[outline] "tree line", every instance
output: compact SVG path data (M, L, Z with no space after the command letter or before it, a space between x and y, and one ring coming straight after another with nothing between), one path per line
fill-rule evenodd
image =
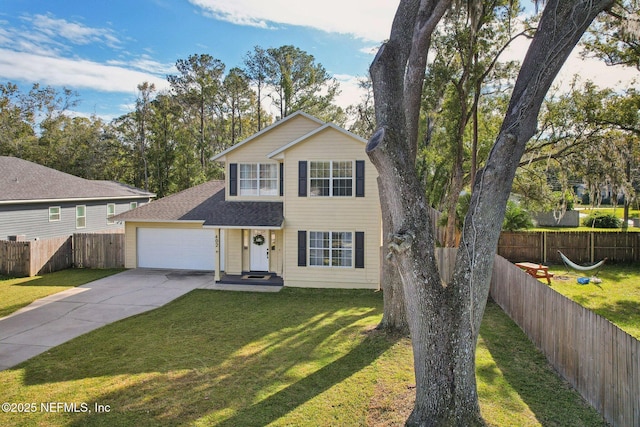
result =
M229 69L219 60L207 54L195 54L175 62L177 74L166 76L171 89L158 91L152 83L140 82L134 110L107 123L98 117L73 117L68 114L79 101L78 94L66 89L59 91L36 84L24 94L12 83L0 84L0 154L16 156L82 177L120 181L165 196L222 175L222 167L210 161L210 157L296 110L303 110L326 121L332 121L367 139L375 131L371 78L363 78L360 83L365 94L360 102L344 109L334 105L340 86L313 56L296 47L287 45L268 49L257 46L245 55L242 66ZM426 71L422 91L416 151L416 168L430 205L445 213L448 246L456 245L455 237L462 224L461 202L468 200L476 171L485 163L518 72L518 64L497 59L519 37L531 38L536 28L536 17L518 24L519 3L495 0L476 10L472 21L466 8L452 8L442 20L446 24L433 32L431 47L432 64ZM597 205L602 199L596 196L604 186L624 195L625 207L636 201L640 186L638 154L638 94L634 89L600 90L591 82L576 82L568 94L552 90L542 106L540 127L527 148L514 182L513 194L527 211L554 211L560 216L573 202L576 187L583 186L590 196L584 200ZM614 41L615 27L603 20L590 31L591 35L582 45L586 53L614 64L637 67L638 55L634 42Z
M539 15L522 21L520 2L497 0L483 3L474 10L459 5L450 8L431 36L430 63L426 70L421 94L415 152L417 172L430 205L445 214L446 241L438 243L447 246L455 246L478 169L484 166L502 121L520 66L516 61L501 60L501 55L519 38L531 39L537 30ZM614 204L622 202L626 212L640 201L640 95L635 87L600 88L593 82L576 77L568 89L552 86L541 107L539 125L534 136L528 144L516 174L509 207L517 206L529 212L553 212L559 217L577 201L596 206L605 201ZM640 69L640 51L634 38L621 30L615 14L604 14L594 23L580 43L583 55L599 59L612 66ZM351 129L368 138L375 130L373 94L371 81L362 83L368 94L352 113L358 118ZM634 6L630 1L618 6L624 16L634 16ZM621 197L603 198L600 193L605 187ZM578 199L578 193L587 195Z
M10 82L0 84L0 155L15 156L84 178L120 181L156 193L160 198L214 178L222 178L223 168L210 160L212 156L295 111L303 110L322 119L343 125L348 114L334 103L339 91L339 84L313 56L293 45L267 49L257 46L245 55L242 67L234 67L228 70L223 62L208 54L196 54L176 61L177 74L167 76L169 90L157 90L154 84L142 81L138 86L135 110L107 122L98 117L80 117L69 114L79 102L79 94L66 88L59 91L36 83L26 93Z

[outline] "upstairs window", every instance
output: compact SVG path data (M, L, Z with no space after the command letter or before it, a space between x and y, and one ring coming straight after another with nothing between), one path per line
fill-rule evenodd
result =
M329 196L336 197L353 195L353 162L349 161L311 161L309 173L310 185L310 196Z
M111 203L107 204L107 224L109 225L116 224L114 223L116 222L111 219L116 213L116 206L114 203Z
M239 196L278 196L278 164L239 164Z
M80 229L81 228L86 228L86 206L82 205L78 205L77 207L76 205L76 228Z
M60 221L61 219L61 208L58 206L54 207L49 207L49 222L53 222Z

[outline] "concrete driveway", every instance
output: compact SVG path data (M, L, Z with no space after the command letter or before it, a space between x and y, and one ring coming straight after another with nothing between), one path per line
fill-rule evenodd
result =
M40 299L12 314L0 319L0 370L7 369L66 341L118 320L160 307L197 288L208 289L229 289L213 283L212 273L142 269L134 269L111 276ZM254 287L242 290L260 290Z

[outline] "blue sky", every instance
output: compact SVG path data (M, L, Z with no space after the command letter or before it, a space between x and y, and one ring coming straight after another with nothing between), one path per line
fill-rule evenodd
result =
M242 66L243 57L257 45L266 48L292 44L315 56L316 60L340 81L342 93L337 102L343 106L358 102L360 94L357 88L357 78L365 75L376 47L388 36L393 16L400 0L325 0L321 2L308 2L296 0L1 0L0 5L0 82L14 82L27 91L34 82L59 88L64 86L79 93L81 102L74 110L81 115L95 114L109 120L131 111L137 95L136 86L145 81L153 82L157 88L167 88L166 74L176 74L174 65L177 59L186 59L189 55L207 53L222 61L227 67ZM598 64L581 62L575 55L566 66L562 78L567 83L576 72L603 85L615 86L619 80L630 79ZM507 54L513 57L522 56L527 47L524 40L515 44Z
M130 112L136 97L136 86L144 81L154 82L157 88L167 87L166 74L176 74L174 63L193 54L207 53L224 62L228 69L241 65L244 57L256 44L265 48L293 44L309 53L341 82L342 94L339 102L345 105L358 101L355 78L364 76L373 57L372 51L388 34L398 0L348 1L348 8L339 6L345 1L327 0L315 6L306 2L283 0L264 1L258 0L71 0L57 1L35 0L3 0L0 4L0 81L18 83L25 91L35 82L59 88L63 86L79 92L81 104L75 108L80 114L94 114L109 119ZM357 10L375 10L364 14ZM330 11L343 10L343 15Z

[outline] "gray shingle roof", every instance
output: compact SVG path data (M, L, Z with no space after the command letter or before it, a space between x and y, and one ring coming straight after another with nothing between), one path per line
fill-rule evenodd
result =
M28 161L14 157L0 156L0 203L16 203L21 201L56 200L102 199L150 198L155 194L116 182L89 180L78 177Z
M204 225L226 227L281 227L284 219L282 202L230 201L225 201L225 194L224 181L213 180L172 195L168 196L114 217L113 220L146 222L155 221L203 221Z

